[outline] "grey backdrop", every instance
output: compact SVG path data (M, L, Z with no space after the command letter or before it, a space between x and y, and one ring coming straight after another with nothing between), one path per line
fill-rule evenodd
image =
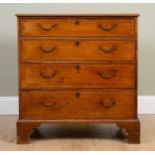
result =
M0 96L12 96L17 95L18 90L17 88L18 84L17 75L17 35L16 20L15 13L42 13L46 14L46 13L50 14L54 13L58 14L59 13L101 13L138 13L141 15L139 19L139 95L155 95L155 86L154 88L155 80L155 4L0 4Z

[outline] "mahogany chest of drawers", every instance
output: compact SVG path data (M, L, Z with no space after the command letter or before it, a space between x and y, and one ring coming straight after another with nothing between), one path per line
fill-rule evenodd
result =
M129 143L140 143L140 124L137 115L137 26L138 14L116 14L104 15L17 15L18 19L19 71L19 119L17 122L17 143L28 143L28 139L32 129L36 128L43 123L116 123L120 128L127 129Z

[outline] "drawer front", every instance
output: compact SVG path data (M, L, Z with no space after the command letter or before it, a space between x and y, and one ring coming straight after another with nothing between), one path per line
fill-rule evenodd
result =
M72 61L81 60L91 60L110 61L135 61L135 40L93 40L95 39L88 40L84 39L72 40L56 40L44 39L46 40L40 39L35 39L37 40L29 39L22 39L21 42L21 59L24 60L30 60L35 61L39 60L44 61L57 60L57 61L62 60L74 60Z
M26 63L21 65L21 86L24 90L24 88L31 89L45 89L66 88L134 88L135 86L135 65L133 64L88 64L90 63L84 64L47 64L49 63L43 64L28 64Z
M33 18L35 19L20 19L20 35L25 36L134 36L135 34L135 22L133 18L122 18L124 19L116 18L112 18L106 19L108 18L102 19L82 19L78 18L74 19L70 18L64 19L37 19Z
M131 90L127 91L119 90L106 90L102 91L31 91L21 92L21 108L22 110L20 116L21 114L22 119L103 119L108 119L131 118L135 117L136 112L135 107L135 92Z

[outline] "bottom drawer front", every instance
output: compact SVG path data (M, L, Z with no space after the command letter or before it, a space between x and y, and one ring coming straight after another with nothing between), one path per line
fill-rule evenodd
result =
M126 91L128 90L107 90L105 91L30 91L26 92L26 91L21 92L21 111L20 116L24 119L103 119L101 118L108 119L131 118L135 117L136 113L135 108L135 92L132 90Z

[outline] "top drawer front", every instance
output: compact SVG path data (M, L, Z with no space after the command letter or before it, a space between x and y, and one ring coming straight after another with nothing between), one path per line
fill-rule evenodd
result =
M61 18L55 19L51 18L47 19L35 18L28 19L24 18L20 20L20 35L23 36L110 36L119 36L126 36L126 37L135 35L135 20L132 18L104 18L95 19L91 18L89 19L77 18L65 18L67 19Z

